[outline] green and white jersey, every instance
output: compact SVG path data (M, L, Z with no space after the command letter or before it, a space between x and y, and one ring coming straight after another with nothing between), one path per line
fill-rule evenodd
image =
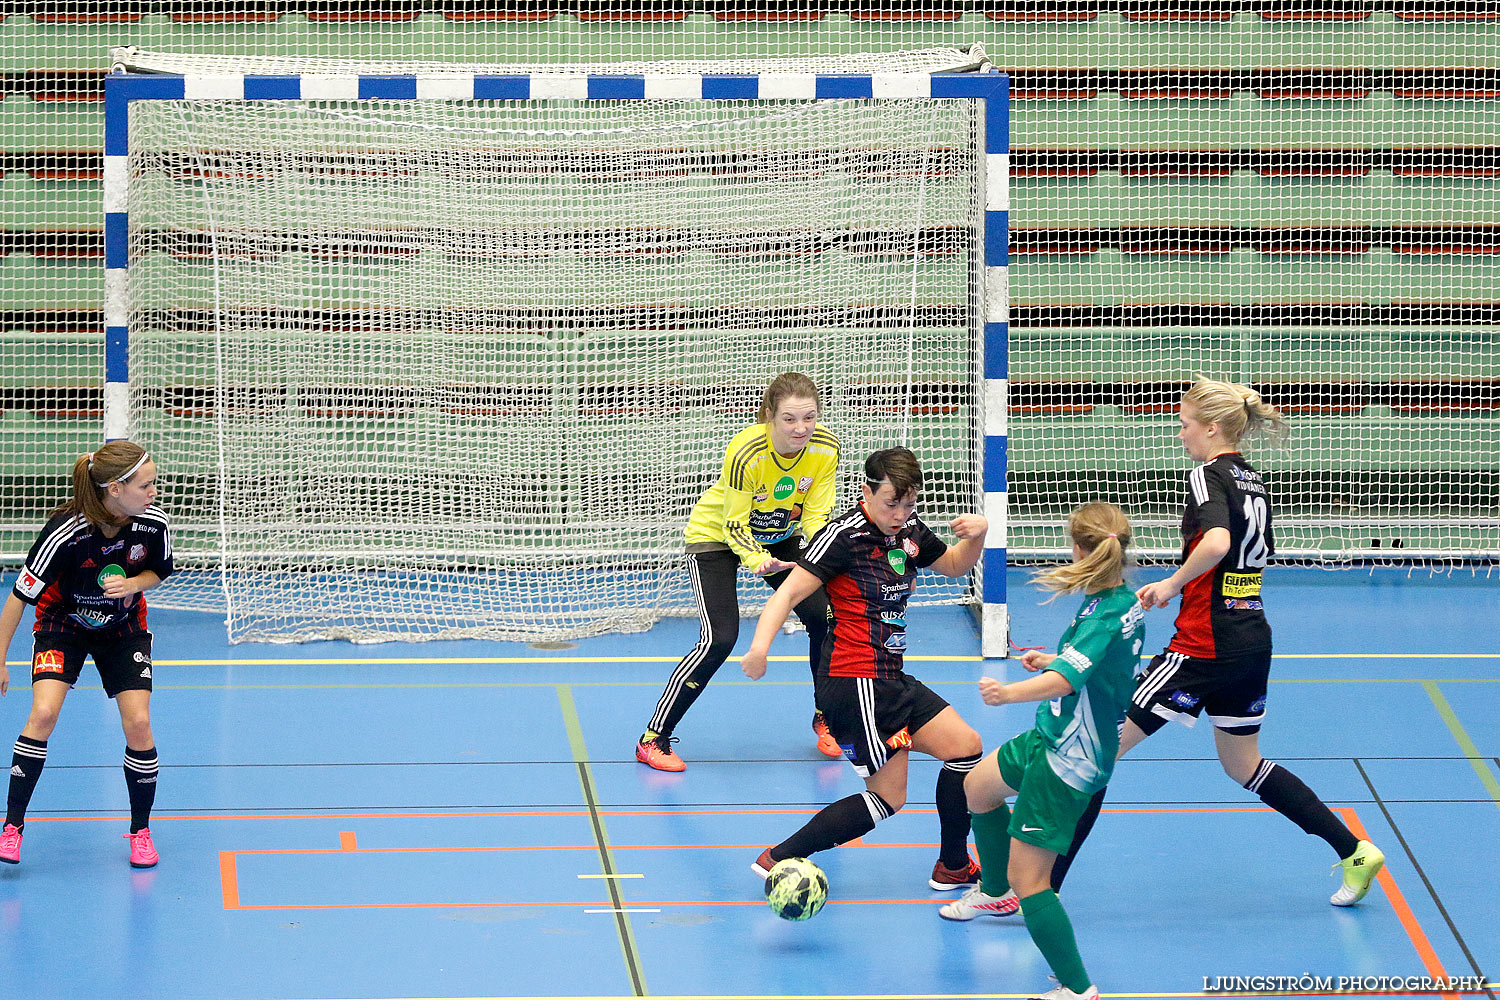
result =
M1045 745L1047 761L1060 780L1080 792L1090 794L1106 786L1111 775L1119 745L1119 729L1134 689L1134 679L1144 639L1144 613L1130 588L1123 586L1088 596L1059 641L1057 657L1048 668L1063 675L1073 687L1073 693L1039 705L1035 723Z

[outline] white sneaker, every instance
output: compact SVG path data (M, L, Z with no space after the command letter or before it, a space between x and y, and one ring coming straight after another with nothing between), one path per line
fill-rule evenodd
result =
M1096 986L1091 985L1082 993L1076 993L1064 986L1060 985L1044 993L1034 996L1030 1000L1099 1000L1099 992Z
M983 893L981 885L976 884L963 893L958 899L939 908L939 915L947 920L966 921L981 915L987 915L999 917L1013 915L1019 911L1019 900L1013 889L998 897Z

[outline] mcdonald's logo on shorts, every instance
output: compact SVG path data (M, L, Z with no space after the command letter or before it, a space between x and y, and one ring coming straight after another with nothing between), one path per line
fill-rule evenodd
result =
M885 740L885 744L892 750L898 750L911 748L912 740L907 728L903 727L902 729Z
M33 662L33 675L52 673L64 673L64 659L62 650L51 649L39 651L35 654Z

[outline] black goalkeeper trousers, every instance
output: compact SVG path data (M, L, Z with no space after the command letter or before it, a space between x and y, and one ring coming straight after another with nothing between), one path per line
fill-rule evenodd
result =
M689 555L689 571L700 618L700 635L697 644L679 663L669 679L647 728L660 735L669 735L731 653L739 635L740 617L736 577L740 561L734 553L726 549ZM826 594L821 588L797 605L794 611L807 629L809 644L809 669L815 673L828 628ZM801 539L793 538L768 547L773 556L784 561L794 561L801 550ZM772 588L779 587L789 575L789 570L764 578Z

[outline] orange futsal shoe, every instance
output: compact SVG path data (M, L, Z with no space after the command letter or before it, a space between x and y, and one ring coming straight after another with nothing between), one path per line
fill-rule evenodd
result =
M826 756L832 758L839 758L843 756L842 749L830 732L827 725L822 712L818 710L814 716L812 722L812 729L817 737L817 749Z
M636 760L654 769L669 772L680 772L685 770L685 762L671 749L671 743L676 742L676 738L646 733L638 743L636 749Z

